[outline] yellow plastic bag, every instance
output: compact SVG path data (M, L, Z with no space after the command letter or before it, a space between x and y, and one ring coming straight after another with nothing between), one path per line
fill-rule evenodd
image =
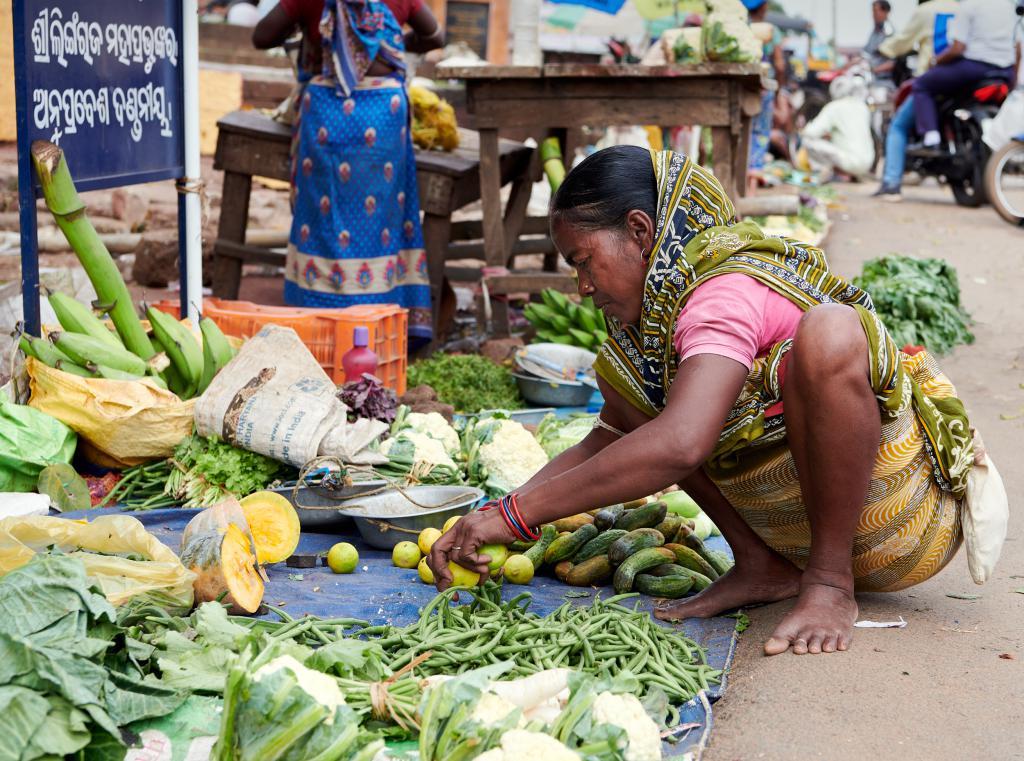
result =
M49 367L29 356L26 361L31 393L29 405L61 421L78 433L86 455L95 463L104 467L121 468L171 456L176 445L192 433L194 400L183 401L173 393L146 381L137 382L78 377Z
M141 521L126 515L100 516L89 523L54 517L41 516L8 518L0 520L0 576L28 563L35 554L53 546L83 562L88 577L97 584L112 605L119 606L136 596L145 595L176 612L186 612L192 608L194 574L184 567L175 553L146 530ZM148 560L136 560L117 555L140 556Z

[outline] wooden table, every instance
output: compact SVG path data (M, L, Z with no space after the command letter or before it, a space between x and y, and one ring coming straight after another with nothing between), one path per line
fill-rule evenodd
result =
M518 208L502 213L500 193L499 131L503 128L527 128L541 132L586 126L637 125L699 125L711 127L713 143L713 171L734 199L744 193L752 117L760 111L760 64L709 64L653 67L630 64L569 64L538 67L514 66L438 67L437 76L466 80L467 110L479 135L481 192L486 260L490 266L504 266L511 258ZM567 150L566 162L573 160Z
M238 298L243 263L284 264L284 253L245 243L253 175L288 181L290 174L291 129L256 111L237 111L220 119L214 168L225 172L217 238L214 245L214 295L224 298ZM451 223L452 212L481 198L478 136L469 130L460 130L461 147L450 153L416 150L418 185L436 331L444 327L439 321L446 260L482 258L485 243L464 242L483 237L480 222ZM497 155L487 154L495 169L494 180L500 185L511 183L509 209L516 221L510 220L506 229L509 241L516 241L520 232L535 233L539 230L522 226L532 180L537 172L534 149L519 143L503 139L497 146ZM536 253L552 254L554 249L549 240L524 240L515 247L515 254Z

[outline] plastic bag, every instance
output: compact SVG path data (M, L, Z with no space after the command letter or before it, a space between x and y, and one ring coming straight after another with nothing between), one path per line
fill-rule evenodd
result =
M0 394L0 492L35 492L39 474L45 466L56 463L70 463L76 448L77 436L68 426L46 413L30 407L13 403L6 394Z
M176 445L192 433L194 400L183 401L173 393L148 382L123 381L80 377L56 370L30 357L27 361L31 392L29 405L56 418L81 435L84 453L95 463L103 467L122 468L172 456Z
M1009 514L1008 499L1003 482L994 464L986 453L980 437L975 433L974 441L975 455L974 465L969 473L965 503L961 512L961 521L970 574L976 584L983 584L991 576L1000 555L1007 533Z
M37 553L53 547L81 560L90 579L96 583L113 606L119 606L140 595L144 595L173 611L187 612L193 606L193 583L195 575L184 567L174 552L146 530L140 521L127 515L107 515L86 523L80 521L44 516L0 519L0 576L26 564Z
M1018 88L1009 95L994 118L983 123L983 140L994 153L999 150L1017 136L1024 134L1024 89Z

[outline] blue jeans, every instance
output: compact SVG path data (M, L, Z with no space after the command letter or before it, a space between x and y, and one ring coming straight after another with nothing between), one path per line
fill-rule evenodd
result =
M900 106L891 119L886 137L882 185L890 187L899 187L905 170L906 150L910 134L915 125L914 95L910 95Z

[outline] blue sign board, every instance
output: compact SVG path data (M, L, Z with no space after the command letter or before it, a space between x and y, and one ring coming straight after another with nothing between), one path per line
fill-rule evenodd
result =
M30 146L34 140L48 140L62 148L79 191L184 177L182 2L173 0L13 0L22 246L22 281L26 325L30 332L38 333L38 269L35 220L35 199L38 189L31 169Z

